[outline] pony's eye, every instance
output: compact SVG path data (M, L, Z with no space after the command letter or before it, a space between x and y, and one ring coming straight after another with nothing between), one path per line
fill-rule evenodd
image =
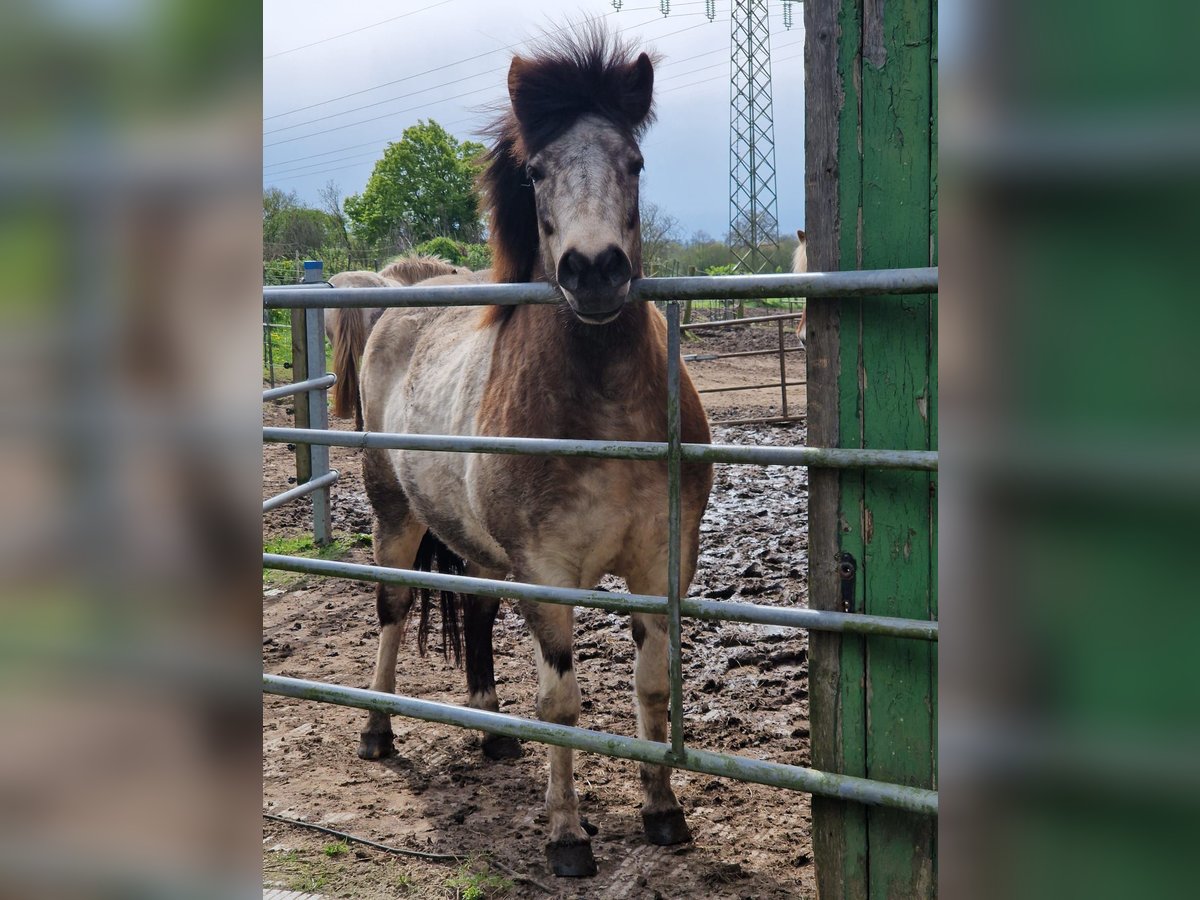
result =
M644 160L640 158L629 164L628 172L630 176L639 176L644 169Z
M531 164L527 166L527 176L531 182L536 182L542 180L544 173L540 168Z

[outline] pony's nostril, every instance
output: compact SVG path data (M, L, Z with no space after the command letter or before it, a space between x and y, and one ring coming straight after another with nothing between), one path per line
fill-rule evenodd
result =
M632 273L632 266L626 254L618 247L611 244L597 259L596 266L602 278L613 287L618 287L630 280Z
M574 250L568 250L560 259L557 272L557 278L559 285L568 290L574 291L579 288L581 278L588 268L588 260L580 253Z

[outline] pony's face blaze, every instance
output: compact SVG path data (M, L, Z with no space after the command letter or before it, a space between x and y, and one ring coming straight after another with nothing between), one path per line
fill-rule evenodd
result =
M543 267L552 281L557 284L576 316L586 324L605 324L618 316L628 295L631 280L635 275L635 259L640 265L639 181L644 162L635 140L598 116L584 116L562 135L527 160L526 173L533 187Z

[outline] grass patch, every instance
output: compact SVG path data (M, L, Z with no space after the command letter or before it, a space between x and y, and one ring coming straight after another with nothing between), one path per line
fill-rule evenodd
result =
M327 546L318 548L314 544L312 534L279 536L264 541L263 553L331 560L344 559L352 550L371 546L372 540L370 534L335 532L331 543ZM263 569L263 585L288 588L298 585L306 576L301 573L296 573Z
M326 844L323 848L323 852L326 857L335 858L346 855L350 850L349 845L343 841L333 842L335 843Z
M486 898L496 897L506 893L514 887L514 882L510 879L491 873L479 873L472 870L469 863L465 863L444 883L454 900L486 900Z

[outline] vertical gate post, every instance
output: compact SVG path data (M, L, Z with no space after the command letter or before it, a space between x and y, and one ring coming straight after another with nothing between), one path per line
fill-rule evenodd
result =
M308 358L309 378L320 378L326 371L324 309L305 309L307 322ZM314 491L312 497L314 542L315 546L326 546L332 541L332 530L329 485ZM315 388L306 392L306 398L297 398L297 404L308 402L310 427L321 430L328 429L328 408L327 389ZM317 478L329 472L329 446L311 444L309 448L311 477Z
M810 269L821 271L936 265L936 0L809 0L804 7L806 34L806 215ZM809 298L807 356L809 442L817 447L931 449L936 445L936 304L928 295L854 299ZM810 602L813 608L927 619L936 617L936 508L929 474L815 469L810 474ZM936 650L909 647L889 638L810 634L810 691L813 763L816 768L936 789ZM936 820L814 796L813 835L818 888L821 898L928 898L936 895Z
M307 322L304 309L290 309L291 323L292 383L297 383L308 379L308 355ZM302 484L308 481L312 476L309 444L296 443L295 448L296 474L296 484ZM309 413L309 406L304 396L292 396L294 426L299 429L310 428Z
M777 320L778 332L778 341L780 376L781 406L781 415L783 419L789 418L786 386L787 386L785 340L783 320Z
M324 309L292 309L293 383L325 375L325 346ZM328 407L325 389L314 389L293 397L294 419L297 428L327 429L328 425ZM302 484L329 471L329 449L325 446L296 443L296 483ZM312 493L314 545L325 546L331 541L332 532L329 487L323 487ZM305 260L303 284L319 284L323 282L323 267L320 261Z

